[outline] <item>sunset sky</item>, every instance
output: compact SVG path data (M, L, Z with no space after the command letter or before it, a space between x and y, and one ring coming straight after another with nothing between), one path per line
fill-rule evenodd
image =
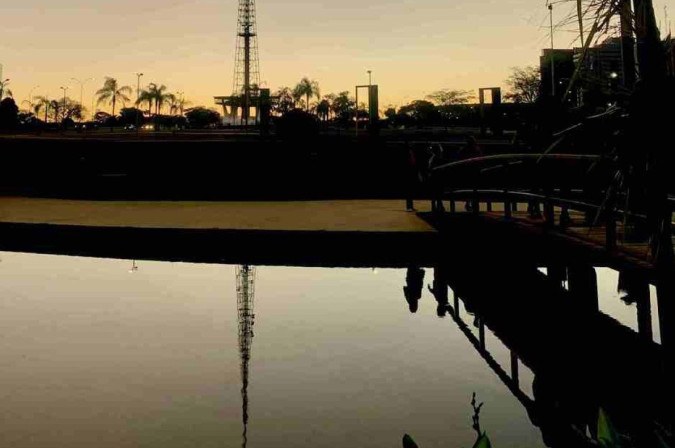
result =
M442 88L474 90L483 86L503 86L510 67L537 64L541 48L548 46L548 13L544 0L371 0L367 2L355 0L258 0L258 26L262 81L269 87L292 86L304 75L319 81L323 93L353 90L354 84L367 82L366 70L373 69L373 81L381 86L381 106L401 104ZM39 84L32 95L61 96L60 86L70 86L69 96L79 100L80 89L70 78L96 78L85 86L84 105L90 109L93 91L102 85L104 76L112 76L136 89L135 72L144 72L143 84L155 82L167 85L171 91L182 91L193 104L213 105L213 95L228 95L232 91L237 0L17 0L0 5L0 63L18 102L26 99L32 87ZM557 47L573 45L574 33L561 31L555 34ZM674 0L655 1L657 16L663 21L663 5L667 3L675 15Z

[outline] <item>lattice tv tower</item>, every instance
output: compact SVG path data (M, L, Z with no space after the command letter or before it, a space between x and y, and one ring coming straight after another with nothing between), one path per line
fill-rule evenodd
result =
M242 385L241 391L242 399L242 420L243 424L242 443L242 447L245 448L247 444L247 429L249 417L248 412L248 393L249 371L249 364L251 357L251 349L253 336L254 314L255 281L256 273L256 268L246 265L236 267L237 308L238 310L238 338L240 358L240 369Z
M256 21L256 9L255 0L239 0L237 31L237 42L235 60L235 65L233 97L241 97L242 121L247 124L250 116L250 111L252 104L252 97L257 97L259 88L260 79Z

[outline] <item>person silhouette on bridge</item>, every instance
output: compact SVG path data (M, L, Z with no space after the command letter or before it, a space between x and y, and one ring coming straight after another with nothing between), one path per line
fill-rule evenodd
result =
M418 267L412 266L407 268L406 279L406 284L403 288L404 295L409 307L410 313L416 313L418 309L418 301L421 299L424 281L425 271Z
M441 144L437 144L434 146L430 146L429 151L431 155L428 162L428 181L431 197L431 204L432 212L443 212L444 208L442 200L442 183L439 182L438 175L434 176L434 169L447 163L445 151Z
M448 286L442 274L441 268L435 266L434 271L434 275L433 286L428 284L428 289L436 299L437 303L437 313L438 317L445 317L447 310L447 306L449 302L448 295Z
M418 192L421 179L418 156L413 148L406 139L405 143L407 162L405 177L406 177L406 183L405 187L406 191L406 211L411 212L416 211L414 207L414 199Z
M465 160L477 158L482 157L483 155L482 151L476 139L473 135L469 134L466 137L464 147L460 150L459 155L459 160ZM465 211L473 211L473 206L471 201L466 201L465 206ZM474 173L472 170L470 175L476 180L479 176L479 173Z

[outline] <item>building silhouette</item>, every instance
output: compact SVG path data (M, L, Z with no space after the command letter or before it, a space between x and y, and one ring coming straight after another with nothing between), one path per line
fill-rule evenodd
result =
M629 60L634 62L634 58L624 58L624 47L621 37L611 37L587 50L584 57L583 48L563 49L544 49L540 58L541 82L540 95L545 98L553 96L561 100L568 88L570 82L573 78L577 65L581 64L581 70L573 88L568 96L568 103L573 106L583 106L604 105L615 100L622 93L626 92L630 88L629 84L635 77L635 66L630 74L625 72L631 68L623 68ZM552 68L551 59L553 59L555 82L555 93L553 94Z

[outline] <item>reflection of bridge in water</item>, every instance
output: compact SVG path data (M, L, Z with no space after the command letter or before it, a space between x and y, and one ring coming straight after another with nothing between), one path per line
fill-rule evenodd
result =
M620 282L630 300L637 302L639 333L627 328L599 311L595 270L591 267L568 266L548 269L548 276L540 272L535 267L495 266L472 269L465 267L435 267L433 292L440 308L445 308L457 325L488 365L525 408L533 424L540 428L545 444L551 447L594 446L589 437L595 435L599 408L604 409L620 430L631 436L638 446L655 446L655 434L665 429L672 430L673 416L670 407L673 398L672 355L661 345L653 342L648 285L643 279L623 273ZM490 331L510 352L510 359L504 367L491 352L486 336ZM521 375L523 365L534 374L531 397L525 390ZM454 291L452 303L448 300L447 285ZM464 319L462 308L472 315L470 322Z

